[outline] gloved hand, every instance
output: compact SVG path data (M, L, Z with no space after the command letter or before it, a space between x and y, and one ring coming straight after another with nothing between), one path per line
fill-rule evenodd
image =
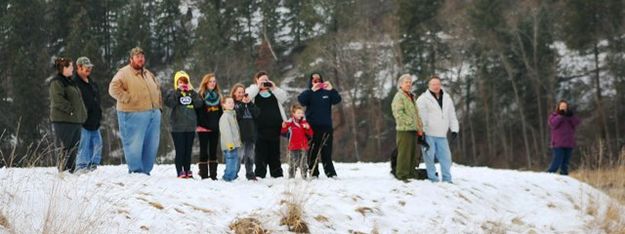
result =
M425 134L421 134L423 135L417 137L417 143L421 145L423 147L424 151L428 151L430 146L429 145L425 139Z
M452 132L451 134L450 141L453 142L457 139L458 133L459 132Z

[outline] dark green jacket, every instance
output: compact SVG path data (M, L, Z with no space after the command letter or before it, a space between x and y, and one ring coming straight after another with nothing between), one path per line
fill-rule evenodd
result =
M83 124L87 118L87 112L83 102L80 89L77 86L74 81L59 74L51 80L49 89L50 101L50 118L51 122L64 123L70 123Z

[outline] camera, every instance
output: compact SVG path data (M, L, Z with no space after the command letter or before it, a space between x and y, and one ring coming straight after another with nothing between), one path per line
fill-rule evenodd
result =
M268 88L273 87L273 84L269 82L263 82L262 85L263 87L267 87Z
M249 95L250 94L246 93L245 92L244 97L248 97Z

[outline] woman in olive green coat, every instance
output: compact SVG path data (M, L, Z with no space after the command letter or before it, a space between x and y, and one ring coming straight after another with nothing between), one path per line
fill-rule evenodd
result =
M396 172L396 179L405 180L412 178L417 178L415 170L419 162L417 155L419 152L417 142L417 137L422 135L423 126L417 109L414 96L410 91L412 84L412 79L410 74L403 74L398 81L398 91L394 97L392 103L392 112L396 122L396 141L398 150Z
M71 59L63 58L59 58L55 60L55 67L58 73L50 82L49 93L50 91L50 118L57 148L63 151L56 154L59 164L59 170L73 172L75 168L75 161L80 135L82 125L86 120L87 116L87 112L82 99L81 91L72 79L73 71L73 65Z

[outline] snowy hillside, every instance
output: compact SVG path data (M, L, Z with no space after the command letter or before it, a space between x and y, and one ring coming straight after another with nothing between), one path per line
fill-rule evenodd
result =
M14 169L0 169L0 214L6 217L4 227L0 226L0 233L12 230L21 233L61 233L89 231L99 233L172 233L176 232L195 233L230 233L229 226L236 218L255 217L263 223L264 228L275 233L287 232L287 226L280 226L280 220L285 211L284 201L303 200L303 217L312 233L425 233L489 233L496 232L531 233L564 232L584 233L599 231L597 219L606 213L607 204L615 204L606 195L572 178L550 174L458 166L454 167L455 184L414 181L406 183L392 179L386 163L338 163L339 179L322 178L310 181L279 179L266 179L255 182L239 179L232 183L217 181L176 179L174 165L161 165L156 167L151 177L140 175L127 175L125 166L104 166L92 173L83 175L59 175L54 168ZM625 212L625 207L615 205L620 211ZM219 174L223 173L223 165L219 165Z

